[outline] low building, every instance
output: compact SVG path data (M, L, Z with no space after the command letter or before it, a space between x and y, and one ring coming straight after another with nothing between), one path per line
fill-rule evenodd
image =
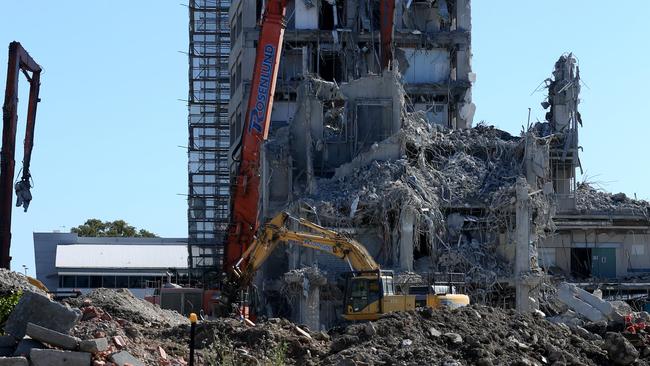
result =
M34 233L34 242L36 277L52 291L79 291L84 294L95 288L129 288L135 296L142 298L153 295L153 290L172 276L172 282L181 282L177 277L186 277L188 268L187 239L173 238L132 238L110 237L80 237L76 234L53 232L49 233Z

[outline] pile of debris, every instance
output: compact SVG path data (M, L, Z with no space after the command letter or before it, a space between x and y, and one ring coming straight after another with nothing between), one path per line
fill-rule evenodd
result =
M22 274L15 272L2 268L0 268L0 295L4 295L13 292L25 291L29 291L37 293L44 295L46 293L38 287L29 281L34 281L34 280Z
M70 365L74 366L133 365L186 365L189 341L170 339L161 336L162 332L170 327L186 323L186 319L177 313L159 308L147 302L134 297L127 289L118 290L98 289L85 298L72 300L62 303L50 300L47 296L29 291L25 291L4 325L5 336L0 336L0 364L25 365ZM78 305L71 308L70 304Z
M414 312L390 313L376 321L332 329L329 333L312 331L278 318L250 327L230 318L201 323L199 329L200 346L214 364L236 365L283 364L317 365L356 365L389 364L418 365L425 361L437 365L491 365L495 364L532 365L553 364L616 365L643 364L650 356L645 330L639 330L634 334L620 327L599 323L587 323L583 326L570 326L548 322L541 314L522 314L509 310L474 305L454 310L446 309L437 310L421 309ZM185 333L184 328L169 330L172 338L176 332Z
M650 203L644 200L638 200L627 197L625 193L612 194L598 190L587 183L582 183L578 185L576 192L576 209L581 212L594 212L617 213L634 215L638 215L646 217L650 217Z
M650 360L650 341L644 325L650 318L647 313L633 313L620 317L621 307L610 308L602 301L602 318L588 318L597 315L577 311L565 313L548 321L541 312L522 314L514 311L475 305L457 309L420 309L409 312L387 314L373 322L351 324L332 329L328 332L311 330L280 318L272 318L252 326L238 319L226 318L200 321L196 331L197 364L249 365L272 364L320 365L389 364L417 365L424 361L441 365L482 365L505 364L522 365L565 364L604 365L643 365ZM26 291L5 324L6 336L0 337L0 353L10 358L0 358L0 362L11 362L16 365L169 365L187 365L190 324L179 314L161 309L135 297L126 290L99 289L85 297L61 303L55 302L42 295ZM585 302L597 304L590 296L581 295ZM574 308L580 310L580 302L567 301Z
M511 276L512 270L507 261L497 255L495 248L499 234L514 231L515 185L519 177L526 176L525 151L532 145L548 150L549 140L537 136L534 128L519 138L493 127L480 124L474 128L463 130L454 130L428 123L420 113L406 113L403 118L403 126L397 134L380 143L393 144L398 140L404 154L400 159L377 160L356 169L346 169L347 174L319 181L317 193L294 204L294 209L304 212L312 210L315 214L313 219L326 226L335 228L378 227L383 235L383 242L378 261L388 268L397 264L395 259L400 235L400 219L406 212L415 215L415 226L420 235L414 235L414 250L437 254L436 260L423 259L427 272L446 271L467 273L467 283L477 283L483 289L493 287L498 279ZM551 218L554 208L553 202L547 194L537 194L530 197L533 213L533 229L538 239L552 232L553 224ZM471 239L460 231L476 233ZM465 214L471 211L477 216Z

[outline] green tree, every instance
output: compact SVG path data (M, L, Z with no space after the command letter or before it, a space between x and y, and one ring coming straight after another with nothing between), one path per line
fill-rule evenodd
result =
M75 233L81 237L158 237L157 235L144 229L138 229L135 227L130 225L123 220L107 221L103 221L92 218L94 219L89 219L83 224L71 229L71 233Z

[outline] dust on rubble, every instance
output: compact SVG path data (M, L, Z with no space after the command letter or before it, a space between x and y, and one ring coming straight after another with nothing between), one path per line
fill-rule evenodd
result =
M100 288L94 290L87 295L79 298L65 300L69 304L77 307L82 306L85 300L89 299L93 305L98 307L114 316L122 318L130 322L142 325L146 325L175 326L186 322L186 319L175 311L167 310L161 308L153 304L135 297L128 289L110 289Z
M280 364L313 365L420 365L424 363L435 365L521 365L566 364L595 365L627 364L631 360L642 366L650 353L644 334L627 334L611 325L586 324L584 328L551 323L539 315L518 313L514 311L475 305L454 310L446 309L437 310L425 309L409 312L387 314L375 322L359 323L332 329L328 333L311 331L301 327L309 336L302 335L291 322L281 319L270 319L253 327L248 327L233 318L200 323L197 340L207 364L256 365ZM170 329L164 333L169 339L180 339L187 333L187 325Z

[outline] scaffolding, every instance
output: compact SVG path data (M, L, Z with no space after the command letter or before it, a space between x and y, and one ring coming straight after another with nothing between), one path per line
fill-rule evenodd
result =
M188 238L189 264L192 271L192 275L202 279L203 286L209 286L212 279L220 273L223 259L223 249L230 218L229 177L229 152L230 138L228 114L228 105L230 92L228 64L228 57L230 50L230 32L228 18L229 0L189 0L189 74L188 123L189 133L188 156Z

